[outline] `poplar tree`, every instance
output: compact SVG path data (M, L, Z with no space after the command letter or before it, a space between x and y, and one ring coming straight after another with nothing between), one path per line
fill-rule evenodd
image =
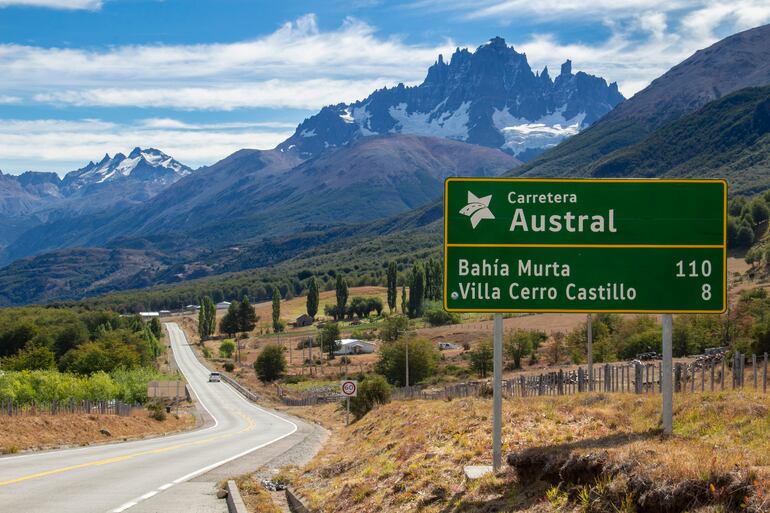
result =
M396 307L397 297L397 269L395 261L391 261L388 266L387 275L387 300L390 312L392 313Z
M337 274L336 283L336 304L337 308L336 312L338 321L344 318L348 296L348 287L347 283L343 277L339 274Z
M407 314L407 296L406 289L405 285L402 285L401 296L401 306L402 314L405 315Z
M280 331L282 327L280 321L280 306L281 296L280 291L277 287L273 287L272 296L272 314L273 328L276 333Z
M202 298L201 303L199 310L198 319L198 334L201 342L208 336L207 327L207 318L208 310L203 306L204 300Z
M308 316L314 319L318 311L319 303L319 291L315 276L312 276L309 285L306 308Z
M421 263L415 263L412 270L411 275L409 295L408 306L408 316L411 318L416 318L422 316L423 311L424 291L425 284L424 277L424 272Z

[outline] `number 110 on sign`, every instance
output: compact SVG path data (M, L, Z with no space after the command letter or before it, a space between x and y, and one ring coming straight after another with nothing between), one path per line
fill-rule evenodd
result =
M710 260L704 260L700 261L694 260L687 261L683 260L679 260L676 265L676 278L709 278L712 274L712 264ZM701 285L701 299L708 302L712 297L712 287L710 283L706 282Z

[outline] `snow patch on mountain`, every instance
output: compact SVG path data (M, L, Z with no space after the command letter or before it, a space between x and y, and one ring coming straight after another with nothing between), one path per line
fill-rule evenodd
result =
M107 154L100 162L96 163L91 162L83 168L68 173L62 181L62 185L66 190L74 191L84 187L133 178L137 181L158 183L162 185L168 185L191 173L192 169L180 163L164 153L155 149L141 149L137 147L127 157L121 153L117 153L113 158Z
M390 134L406 134L441 137L499 149L529 158L534 150L541 151L578 132L598 120L624 99L615 84L580 71L573 73L571 60L566 61L554 80L547 71L533 72L524 53L518 53L501 38L494 38L474 51L458 48L447 63L440 54L420 85L408 86L401 83L394 87L378 89L365 99L349 104L328 105L302 122L292 136L278 146L279 151L293 148L303 158L311 158L329 149L345 146L361 137Z
M403 102L394 107L390 107L389 112L390 116L397 122L397 126L391 129L391 133L402 133L415 135L432 136L464 141L468 139L468 126L470 101L465 101L455 111L446 111L435 117L436 112L443 104L438 106L430 112L415 112L409 113L407 104Z
M583 123L586 117L586 112L581 112L568 120L563 116L567 106L563 106L555 111L532 121L511 115L507 107L501 110L495 108L492 116L493 124L502 134L505 140L502 147L515 155L519 154L529 149L546 149L554 146L563 140L578 133L583 127Z

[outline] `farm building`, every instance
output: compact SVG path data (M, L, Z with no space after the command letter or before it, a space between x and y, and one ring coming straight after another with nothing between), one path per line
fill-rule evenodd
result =
M339 345L339 349L334 353L337 355L366 354L375 352L375 345L371 342L354 339L343 339L335 341Z
M313 324L313 318L306 314L303 314L296 318L296 319L293 323L295 327L302 327L309 326Z
M216 309L219 310L224 310L228 309L231 305L231 303L227 301L222 301L216 304Z

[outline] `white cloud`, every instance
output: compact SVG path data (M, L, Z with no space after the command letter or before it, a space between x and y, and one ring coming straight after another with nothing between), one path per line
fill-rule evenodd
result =
M270 80L242 85L171 88L152 87L144 88L91 88L41 93L32 96L35 101L44 103L80 106L123 107L165 107L183 110L216 110L227 111L240 108L255 107L280 108L315 109L321 106L366 97L375 89L387 85L396 85L393 79L354 80L317 79L292 81L286 80Z
M585 0L541 0L537 1L527 0L418 0L411 4L411 8L427 10L434 12L455 12L467 19L491 19L497 21L528 20L533 17L541 20L568 19L591 19L598 20L633 15L648 10L671 11L703 4L707 0Z
M102 4L102 0L0 0L0 8L12 6L35 7L39 7L66 10L97 10L101 8Z
M2 119L0 123L0 166L5 172L20 172L28 169L57 171L61 174L67 171L81 167L89 161L99 159L106 152L127 151L136 146L158 148L182 162L193 167L210 164L242 148L268 149L274 147L293 132L293 126L267 126L263 124L189 124L171 119L157 120L147 119L131 124L120 124L96 119L68 120L51 119L30 121L26 120Z
M556 34L545 31L512 42L519 51L525 51L533 67L541 68L546 63L552 70L567 59L573 59L574 68L602 76L609 81L617 81L623 94L628 97L645 87L654 79L701 48L705 48L728 34L764 24L770 21L770 3L766 0L645 0L542 0L535 2L528 0L420 0L411 4L411 8L434 12L452 13L463 19L486 20L504 24L515 24L517 20L535 21L546 23L556 21L563 26L573 20L588 23L602 24L611 29L611 37L594 43L574 42L564 44Z
M377 38L374 27L349 17L337 30L320 32L314 15L306 15L261 38L228 44L164 45L129 45L97 50L40 47L10 44L0 45L0 94L20 96L27 100L78 105L113 105L164 106L182 109L229 109L258 106L317 108L329 103L367 95L375 88L401 81L410 82L422 79L427 68L441 52L450 52L455 46L449 40L435 45L409 45L395 37Z

